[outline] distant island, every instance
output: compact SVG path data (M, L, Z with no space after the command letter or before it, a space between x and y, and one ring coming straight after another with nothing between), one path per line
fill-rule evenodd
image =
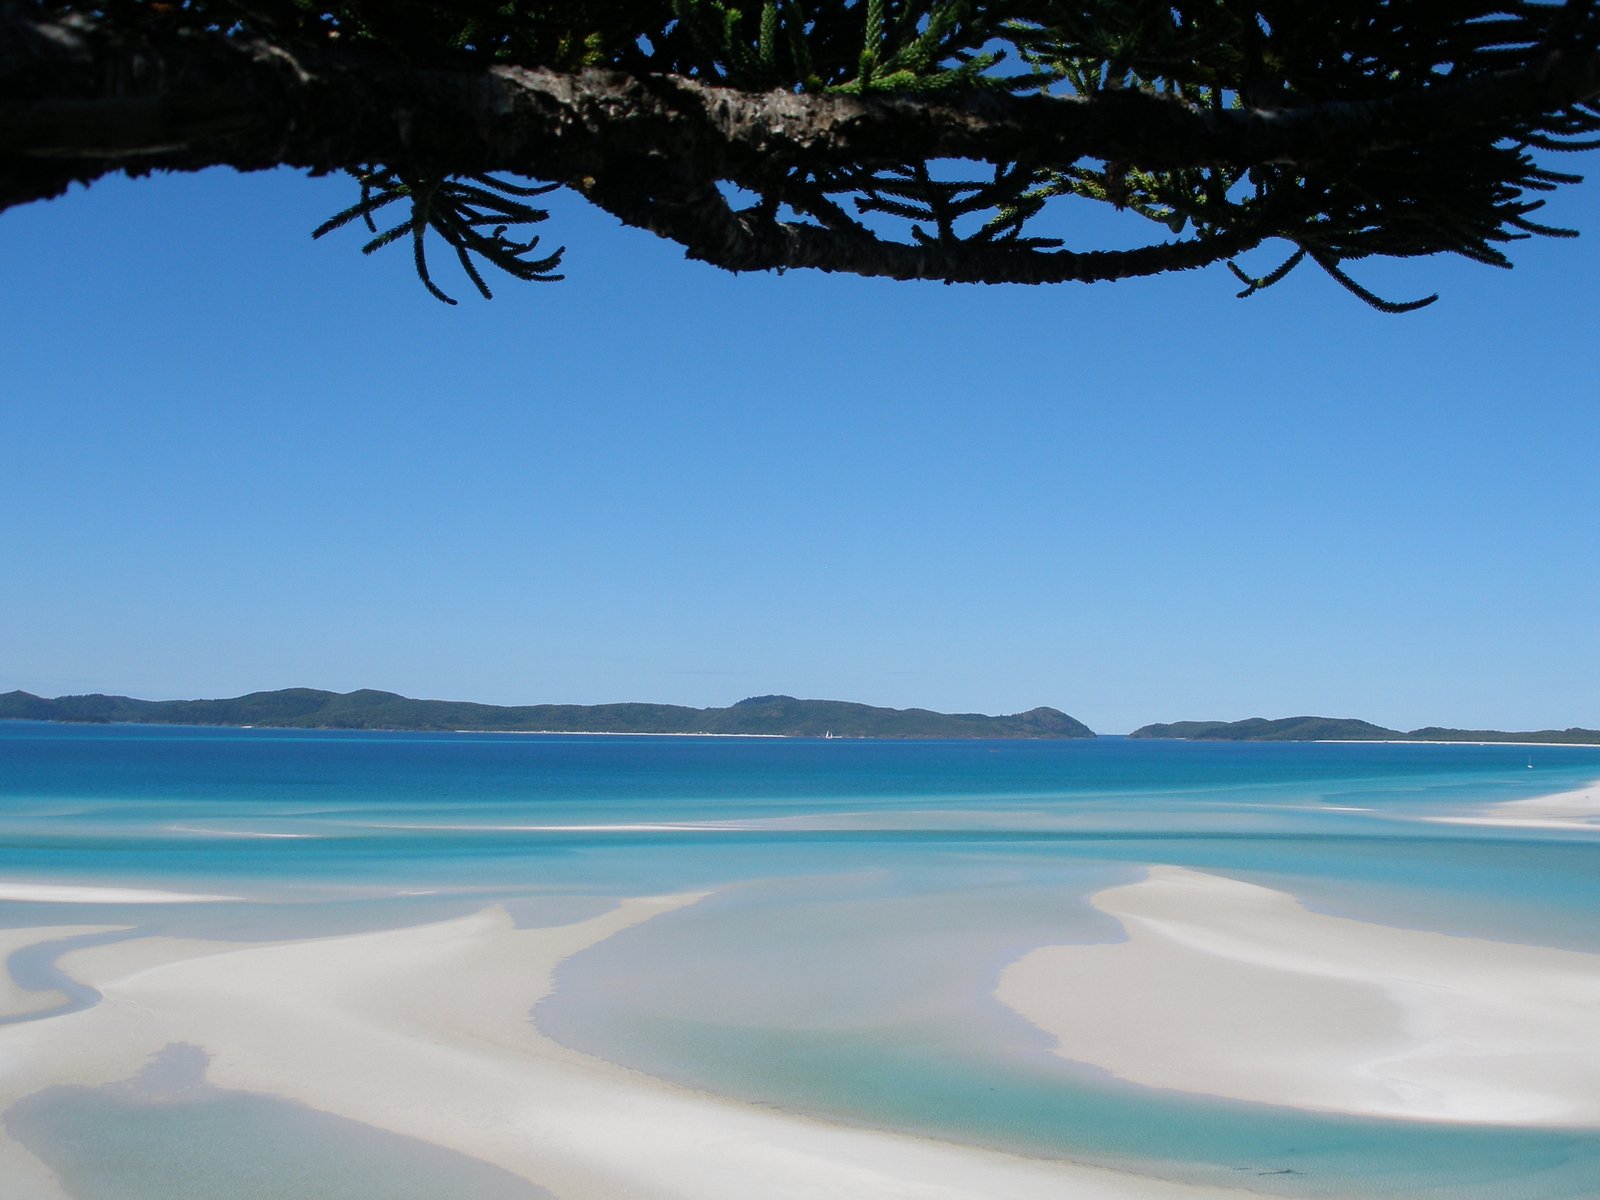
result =
M754 696L727 707L700 708L650 703L502 706L467 702L411 699L392 692L366 689L343 693L306 688L256 692L230 699L153 701L99 694L45 698L20 690L0 694L0 720L362 730L682 734L903 739L1040 739L1093 738L1097 735L1081 722L1055 708L1040 707L1012 715L948 714L919 708L895 709L842 701L799 699L784 695ZM1600 730L1577 728L1516 732L1428 727L1402 732L1357 719L1302 716L1271 720L1259 717L1236 721L1186 721L1146 725L1127 735L1133 738L1203 741L1394 741L1600 745Z
M232 699L152 701L97 694L46 699L20 690L0 695L0 719L85 723L120 723L370 730L752 735L863 738L1093 738L1095 734L1087 726L1055 708L1041 707L1013 715L947 714L921 709L892 709L842 701L803 700L781 695L756 696L722 709L639 703L509 706L407 698L394 693L365 689L343 694L315 689L293 688L252 693Z
M1303 716L1272 720L1253 718L1231 722L1213 721L1191 721L1147 725L1134 731L1129 737L1217 741L1409 741L1477 743L1486 742L1562 744L1600 744L1600 731L1578 728L1521 732L1452 729L1432 726L1405 732L1385 728L1361 720Z

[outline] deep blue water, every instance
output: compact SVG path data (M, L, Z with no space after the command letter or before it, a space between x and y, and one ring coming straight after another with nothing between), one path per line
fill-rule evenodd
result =
M393 734L0 723L0 880L153 887L239 896L240 902L144 908L0 903L0 925L136 922L140 931L256 939L405 924L509 899L522 920L550 923L586 915L616 896L714 888L711 899L631 930L569 961L539 1022L568 1044L697 1086L808 1112L1020 1150L1139 1165L1177 1177L1250 1184L1280 1195L1453 1195L1533 1200L1600 1195L1600 1135L1344 1119L1144 1090L1068 1065L989 993L1002 967L1041 943L1116 940L1119 928L1084 899L1156 862L1197 867L1287 890L1325 912L1424 929L1600 952L1600 835L1435 824L1422 818L1578 787L1600 778L1600 748L1186 743L1106 738L1080 742L942 742Z

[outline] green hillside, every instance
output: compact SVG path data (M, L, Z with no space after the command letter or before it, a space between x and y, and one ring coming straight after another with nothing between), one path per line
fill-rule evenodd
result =
M1401 741L1466 742L1517 742L1563 744L1600 744L1600 731L1578 728L1521 732L1455 729L1432 726L1406 732L1388 729L1360 720L1303 716L1272 720L1253 718L1233 722L1191 721L1147 725L1133 732L1130 737L1220 741Z
M891 738L1082 738L1095 736L1084 724L1053 708L1038 708L1015 715L943 714L921 709L900 710L839 701L802 700L786 696L756 696L726 708L700 708L640 703L510 706L414 699L387 692L364 689L344 694L296 687L216 700L150 701L98 694L47 699L17 690L0 696L0 718L73 722L432 731L448 730L746 734Z
M1483 730L1467 730L1431 727L1410 731L1405 737L1414 740L1453 742L1520 742L1562 744L1600 744L1600 730L1573 727L1563 730L1546 730L1519 732Z
M1393 740L1407 735L1359 720L1301 716L1273 720L1253 718L1232 722L1208 721L1192 721L1147 725L1129 735L1136 738L1172 738L1188 740L1272 741L1353 740Z

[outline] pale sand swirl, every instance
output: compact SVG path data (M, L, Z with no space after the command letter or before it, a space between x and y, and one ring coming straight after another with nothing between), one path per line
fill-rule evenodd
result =
M1487 826L1600 831L1600 780L1587 786L1557 794L1495 804L1474 812L1462 815L1429 817L1422 818L1436 823Z
M0 901L81 904L153 904L214 902L238 900L236 896L165 891L160 889L41 883L0 880Z
M811 1120L678 1088L562 1047L543 1036L527 1017L534 1003L551 991L556 964L601 939L697 900L696 895L626 900L607 914L567 926L519 930L503 909L411 929L257 946L150 938L80 949L62 958L62 969L104 993L92 1009L0 1029L0 1113L17 1099L57 1083L100 1084L128 1079L170 1043L194 1043L208 1055L207 1080L219 1086L267 1093L474 1156L542 1185L564 1200L754 1200L917 1198L921 1200L1199 1200L1246 1194L1160 1182L1116 1171L1045 1161ZM64 1200L48 1168L15 1142L0 1136L0 1176L10 1187L5 1200Z
M1283 892L1181 868L1156 866L1144 881L1099 892L1092 902L1123 924L1128 940L1114 944L1051 946L1032 952L1005 969L997 993L1004 1002L1057 1039L1056 1053L1143 1085L1302 1108L1401 1118L1560 1126L1600 1127L1600 955L1398 929L1318 914Z
M38 990L20 986L6 967L7 960L16 952L32 946L81 936L110 932L120 927L114 926L58 926L40 928L0 929L0 1018L13 1018L58 1007L68 999L65 993L55 990Z

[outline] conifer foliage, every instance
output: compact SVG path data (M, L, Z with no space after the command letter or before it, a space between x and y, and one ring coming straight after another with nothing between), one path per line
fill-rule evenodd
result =
M525 230L549 217L529 201L559 186L726 269L819 269L953 282L1090 282L1226 263L1251 296L1309 262L1376 308L1402 312L1433 300L1386 301L1357 281L1360 259L1455 254L1505 268L1509 243L1534 235L1573 236L1535 219L1546 194L1578 177L1552 166L1561 154L1600 145L1600 3L1469 0L432 0L110 0L101 3L0 1L0 206L48 197L109 172L287 164L352 175L356 201L314 232L319 237L360 222L367 252L409 242L423 285L451 304L429 264L428 245L442 246L486 298L485 266L523 280L558 280L562 254ZM1143 246L1094 250L1090 209L1109 205L1150 232ZM1269 242L1284 249L1262 265L1240 257Z

